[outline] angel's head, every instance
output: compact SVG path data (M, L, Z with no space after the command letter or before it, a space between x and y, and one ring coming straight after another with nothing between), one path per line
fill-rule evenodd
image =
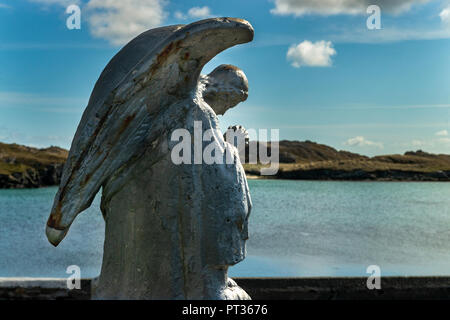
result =
M248 81L246 76L242 70L235 66L231 65L220 65L209 74L206 76L202 76L201 82L204 84L205 88L203 94L204 99L213 109L217 115L222 115L229 109L246 100L248 96Z

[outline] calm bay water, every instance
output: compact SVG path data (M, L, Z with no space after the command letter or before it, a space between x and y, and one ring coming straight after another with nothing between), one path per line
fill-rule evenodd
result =
M248 256L244 261L230 269L230 276L365 276L367 265L380 265L382 275L450 275L450 183L347 182L291 181L272 180L250 180L249 184L254 206L249 225L250 237L247 247ZM44 188L32 190L0 190L0 277L24 276L31 277L66 277L66 267L73 264L81 266L82 277L93 277L99 274L101 265L104 233L104 223L99 208L99 196L92 207L78 216L65 240L56 249L47 242L44 228L57 188Z

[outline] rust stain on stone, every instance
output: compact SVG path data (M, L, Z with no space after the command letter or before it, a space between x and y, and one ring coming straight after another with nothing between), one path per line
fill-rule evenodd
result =
M81 183L80 182L80 186L84 186L88 183L92 176L92 173L88 173Z
M134 119L136 116L136 114L132 114L132 115L126 117L122 123L118 133L118 135L121 135L126 129Z
M58 200L58 206L48 219L48 226L57 229L61 219L61 205L67 192L67 186L71 183L78 172L85 157L91 149L87 146L81 153L73 166L69 177L66 184L60 189L61 191ZM181 49L182 40L178 40L167 45L158 55L155 62L149 70L149 74L152 75L162 66L171 55L177 52ZM91 146L97 137L111 113L115 109L115 105L110 105L108 109L100 119L94 131L86 145ZM133 115L126 118L119 129L118 135L124 132L136 115ZM85 185L90 180L92 173L86 176L81 185ZM116 90L113 90L109 96L114 98ZM108 98L103 102L107 105ZM106 159L107 155L105 157L101 163Z
M80 182L80 186L83 187L89 182L95 172L100 169L101 166L107 158L109 154L109 152L107 152L104 156L102 160L99 163L94 169L93 171L89 172L83 180L83 181Z
M153 75L157 69L161 67L163 63L164 64L171 54L173 54L179 51L181 47L182 40L178 40L174 42L172 42L165 47L158 55L156 59L156 61L151 68L149 73Z
M47 222L47 226L51 227L51 228L59 230L63 230L65 228L62 228L59 226L61 219L62 216L61 207L62 206L61 201L59 201L56 208L55 209L51 214Z
M83 160L86 155L89 152L90 148L85 148L79 157L74 165L69 178L66 183L61 189L58 202L59 212L59 216L61 213L61 209L60 207L63 200L67 191L67 186L69 185L73 178L80 168ZM93 134L90 138L87 144L88 146L92 145L103 126L106 120L112 111L113 107L111 105L107 111L100 120ZM114 97L115 90L110 94Z
M222 68L226 70L240 71L241 70L237 67L233 65L227 64L225 65L223 65Z

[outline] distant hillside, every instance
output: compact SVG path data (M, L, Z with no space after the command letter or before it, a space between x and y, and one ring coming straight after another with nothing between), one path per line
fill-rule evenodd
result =
M368 157L346 151L340 151L328 146L309 141L291 141L283 140L279 142L280 151L280 162L284 163L301 162L309 162L333 160L356 160L354 159L363 160L368 159Z
M42 149L33 148L14 144L8 144L0 143L0 188L33 188L43 186L49 186L59 184L64 163L68 155L68 151L57 147L53 147Z
M402 155L397 154L369 157L345 151L339 151L331 147L309 141L285 141L280 141L280 168L276 176L269 176L264 178L323 180L359 180L434 181L450 181L450 155L439 154L441 155L432 154L421 151L410 151ZM64 163L68 155L68 151L57 147L39 149L13 144L0 143L0 188L34 188L44 186L58 185L60 181ZM260 177L261 164L243 164L249 178ZM264 144L250 141L251 144L257 143L257 147L268 147Z
M403 155L398 154L378 156L372 158L345 151L338 151L331 147L309 141L280 141L280 170L276 176L268 178L323 180L378 180L419 181L450 181L450 155L441 154L439 155L427 153L420 150L407 152ZM259 176L262 165L245 164L244 167L250 176Z

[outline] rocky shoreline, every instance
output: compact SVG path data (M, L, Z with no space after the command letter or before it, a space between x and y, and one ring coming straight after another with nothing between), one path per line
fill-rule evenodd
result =
M427 181L431 182L436 181L450 181L450 170L446 171L426 172L395 170L384 170L366 171L357 169L348 171L344 170L318 169L312 169L310 170L292 170L286 171L280 170L275 176L261 176L259 171L250 170L246 171L250 179L276 179L299 180L311 180L334 181L415 181Z
M10 174L0 174L0 189L13 189L36 188L50 186L59 185L61 179L63 164L54 164L35 168L32 167L28 168L24 171L20 172L14 172Z
M247 175L253 178L286 179L299 180L326 180L349 181L450 181L450 155L428 153L421 150L404 152L404 154L395 154L370 157L346 151L339 151L328 146L308 141L280 141L279 145L280 157L279 169L275 176L260 176L261 164L244 164ZM252 148L259 152L260 148L268 148L267 155L270 151L270 145L259 144Z

